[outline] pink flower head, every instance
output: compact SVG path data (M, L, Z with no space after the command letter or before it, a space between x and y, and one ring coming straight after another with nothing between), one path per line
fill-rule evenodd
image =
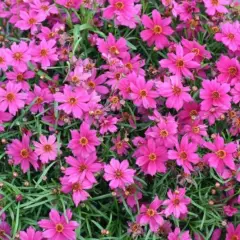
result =
M238 58L232 58L232 59L227 56L222 55L219 60L216 64L217 68L220 72L220 74L218 77L218 81L222 83L229 83L232 85L240 81L240 64L237 59Z
M240 224L235 228L237 229L235 229L233 224L231 223L229 223L226 228L227 229L226 240L236 240L240 239Z
M20 231L20 240L40 240L44 239L42 237L42 232L38 231L34 231L36 230L32 227L30 227L25 231Z
M125 189L125 187L133 183L134 183L133 176L134 178L135 170L127 168L129 167L129 164L127 160L123 160L122 162L119 162L119 160L112 158L110 162L110 164L106 164L104 167L104 178L105 180L110 182L109 185L112 189L120 188Z
M165 147L159 146L156 143L153 138L149 138L146 144L140 147L139 152L140 152L139 156L140 155L137 159L136 164L141 167L144 172L144 173L152 175L152 176L156 174L157 172L164 173L166 172L165 162L167 161L167 152Z
M36 62L41 63L41 67L44 69L47 69L47 67L51 66L53 62L58 60L58 56L56 52L56 46L55 48L56 41L54 40L50 40L46 41L45 39L41 41L39 45L35 46L35 45L32 46L31 51L32 56L32 60Z
M11 58L9 62L10 65L21 71L26 71L28 67L27 65L30 60L31 60L31 56L30 53L29 48L26 42L22 41L17 45L15 42L11 45L11 51L10 56Z
M9 113L0 111L0 132L4 130L3 123L6 122L10 121L12 119L12 115Z
M6 71L8 69L8 65L11 65L10 56L11 52L8 50L10 49L0 48L0 70Z
M192 97L191 96L188 92L190 91L190 89L187 85L187 87L183 87L181 80L178 76L172 76L169 78L165 78L165 80L163 83L161 82L158 83L158 91L160 95L167 98L166 105L169 108L175 108L177 111L180 110L185 102L190 102L192 101Z
M167 206L164 212L166 216L167 217L171 215L172 214L175 216L173 217L179 218L181 214L184 215L188 213L187 205L190 204L191 200L191 199L185 196L185 192L186 192L185 188L180 188L172 192L170 189L167 194L169 199L164 201L163 204L163 205Z
M181 232L180 228L175 228L174 232L170 233L168 236L168 240L192 240L190 236L189 231Z
M22 171L25 173L29 170L31 164L34 168L36 170L38 169L37 156L35 152L30 148L30 137L24 134L22 138L22 142L17 139L12 140L12 143L7 146L7 154L11 156L14 162L14 165L19 165L20 163Z
M7 240L11 239L10 236L11 232L11 228L9 224L8 223L4 221L0 221L0 230L1 236L0 234L1 240Z
M222 173L225 167L226 166L232 170L236 169L233 156L233 153L236 152L236 144L232 143L233 142L226 144L224 143L224 139L218 135L217 135L213 143L209 142L205 142L205 147L212 151L212 153L209 153L204 156L208 161L210 166L211 167L215 168L219 173Z
M231 93L233 102L236 104L240 102L240 81L238 84L237 82L234 86L234 88L232 88Z
M23 108L25 104L24 100L27 98L27 94L25 93L20 92L21 90L21 84L15 84L10 81L6 84L6 85L5 89L4 89L0 87L0 107L1 111L6 111L8 108L8 110L12 115L16 115L16 114L18 110Z
M224 211L225 214L229 217L231 217L238 213L238 209L233 207L234 206L228 205L227 205L223 207Z
M73 69L75 70L71 72L70 73L68 77L68 81L72 83L77 86L79 86L86 82L86 81L90 76L91 78L91 73L85 72L84 73L84 69L83 66L77 66Z
M69 180L69 177L64 176L64 177L60 179L60 181L62 185L61 191L66 194L71 192L73 201L76 207L80 204L79 203L84 201L87 200L90 195L89 194L86 190L91 189L93 184L86 180L83 180L83 179L76 182L71 183Z
M39 226L45 230L42 234L43 238L55 240L67 240L65 239L72 240L76 240L76 236L75 229L77 229L79 225L76 221L71 221L72 216L72 212L68 209L67 208L66 214L62 215L59 214L57 210L53 209L52 209L49 214L50 220L42 220L38 222Z
M110 33L105 42L104 40L99 38L97 41L97 44L99 52L102 53L103 56L106 57L109 55L112 57L123 58L124 58L127 53L128 49L127 44L125 39L121 37L120 39L116 41L115 37Z
M102 169L102 164L98 162L97 161L96 156L95 154L91 154L89 157L85 158L79 157L75 158L70 156L71 157L66 157L66 161L70 166L71 167L67 167L64 173L69 176L69 182L73 183L76 182L86 179L87 180L91 183L95 183L97 182L94 175Z
M175 122L162 120L162 121L159 122L157 126L150 128L147 130L146 135L148 136L156 139L158 144L160 145L164 145L166 148L170 148L174 146L177 140L177 139L176 135L178 131L177 129L177 125Z
M191 79L193 79L193 75L191 71L188 69L195 69L200 67L200 64L193 60L195 56L195 54L194 53L190 53L184 54L183 48L181 45L177 45L176 48L176 54L172 53L167 53L168 59L164 59L159 62L162 68L168 68L170 72L178 76L179 77L183 77L181 76L187 77Z
M110 148L112 149L110 150L116 151L118 155L122 156L123 155L127 153L127 149L129 148L129 144L123 139L122 141L120 134L118 134L117 137L112 139L112 141L114 144L114 146Z
M162 201L156 196L151 204L150 204L148 208L146 205L142 204L140 210L140 214L141 215L137 216L137 222L138 222L142 225L150 224L150 230L154 232L157 232L158 229L164 222L163 218L158 211L159 207L162 205Z
M238 21L233 23L225 22L227 23L222 23L220 32L215 34L215 38L216 40L221 42L231 50L234 52L238 50L240 45L240 25Z
M140 33L141 37L144 41L147 41L148 46L150 46L154 44L158 49L162 49L167 46L169 45L169 40L168 42L167 36L171 35L173 32L172 28L168 26L171 22L171 18L162 18L160 14L157 10L153 10L152 13L153 20L148 17L150 16L144 15L143 14L142 21L142 22L145 28L148 28Z
M154 82L152 81L151 80L146 82L144 78L145 77L139 76L137 77L135 73L132 74L136 76L135 81L136 82L131 82L130 85L130 89L131 91L130 96L136 106L142 106L147 109L150 108L154 108L156 107L156 103L155 98L156 98L160 95L155 91L153 90Z
M20 20L17 21L15 25L18 28L22 30L27 30L31 29L31 34L35 34L36 33L38 28L36 27L39 25L45 20L45 15L41 13L36 14L36 12L34 11L29 11L28 13L25 11L20 11Z
M33 142L35 147L35 152L39 157L40 155L40 159L43 164L47 163L56 159L57 155L57 147L56 138L54 135L50 135L48 138L48 140L46 136L41 135L39 138L40 143L35 141Z
M197 144L196 144L189 142L189 140L187 136L183 136L182 141L181 139L180 145L177 141L176 146L176 151L174 150L169 150L168 153L168 158L172 160L176 160L178 166L182 166L184 170L185 173L190 174L191 170L192 172L193 170L192 164L197 164L199 161L200 160L198 154L194 152L198 151L197 150Z
M207 9L206 11L208 15L212 16L216 14L217 13L226 13L224 14L228 13L228 11L226 7L224 6L229 5L229 0L203 0L204 2L204 4Z
M69 143L68 146L73 152L74 155L77 156L88 157L90 154L95 152L96 151L95 147L101 144L100 143L100 142L96 135L96 130L91 130L89 125L87 123L83 122L80 127L80 132L79 132L76 130L71 130L71 134L72 138Z
M70 9L70 8L79 9L80 5L82 4L82 0L56 0L56 3Z
M136 20L140 12L141 6L142 5L134 5L135 0L108 0L108 1L110 5L105 8L103 12L103 17L107 19L111 19L115 18L115 24L118 25L128 26L130 28L135 28L136 26L137 21Z
M116 125L118 121L119 120L115 117L111 116L105 116L107 117L102 117L99 122L100 124L100 129L99 133L103 135L108 132L113 133L117 131L117 129Z
M80 87L75 89L75 91L74 92L71 86L65 85L63 91L63 93L59 92L57 92L54 96L56 102L62 103L58 108L59 110L63 110L65 113L70 114L72 113L75 118L81 119L82 117L84 112L88 111L88 107L87 103L89 102L90 98L90 97L86 90Z
M227 94L230 90L230 85L226 83L221 84L219 83L215 80L210 81L208 80L204 80L202 83L202 88L200 91L200 97L203 101L201 103L201 109L203 110L207 110L211 109L211 107L219 106L220 107L224 107L225 109L229 109L231 105L231 97Z
M35 11L41 16L45 16L46 19L50 14L58 14L59 12L56 6L55 5L55 4L50 5L50 3L49 2L45 0L46 1L37 0L33 0L32 4L31 2L30 5L31 9Z

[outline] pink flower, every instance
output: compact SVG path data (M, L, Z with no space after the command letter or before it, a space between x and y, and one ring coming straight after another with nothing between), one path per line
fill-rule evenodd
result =
M70 73L68 77L68 81L72 83L77 86L80 86L85 83L88 78L92 76L92 74L87 72L84 72L84 70L83 66L77 66L73 69L75 70L71 72Z
M215 34L215 38L216 40L221 42L231 50L235 52L236 51L237 51L240 45L240 26L239 22L237 22L231 23L227 22L221 24L221 32Z
M31 34L32 34L36 33L38 28L36 27L39 25L45 20L45 15L43 14L36 14L36 12L34 11L29 11L29 13L28 13L24 11L20 11L20 17L21 19L16 22L15 26L22 30L27 30L31 29Z
M22 171L25 173L29 170L31 164L34 168L36 170L38 169L37 156L35 152L30 148L30 137L24 134L22 138L22 142L17 139L12 140L12 143L7 146L7 154L11 156L14 162L14 165L19 165L20 163Z
M162 201L156 196L153 201L149 206L150 207L146 207L146 205L142 204L140 210L140 214L141 215L137 216L137 222L138 222L142 225L150 224L150 230L153 232L157 232L158 228L164 223L164 221L162 217L158 211L159 207L162 205Z
M234 86L234 88L232 88L231 93L233 102L236 104L240 102L240 83L236 83Z
M56 8L55 4L49 5L51 4L47 1L35 0L33 0L33 3L30 3L30 5L31 9L35 11L41 16L45 16L46 19L50 14L57 14L59 13L57 7Z
M67 85L65 85L63 91L63 93L57 92L54 96L56 102L62 103L58 108L59 110L63 110L65 113L70 114L72 113L75 118L77 118L81 119L83 115L83 111L84 112L88 111L88 107L87 103L88 103L90 99L90 95L88 94L86 90L80 87L75 89L75 91L73 91L72 87Z
M96 161L97 159L95 154L91 154L88 158L84 158L80 157L75 158L70 156L71 157L66 157L66 161L70 166L71 167L67 167L64 173L69 176L69 182L73 183L82 180L86 179L87 180L91 183L95 183L97 182L94 175L102 169L102 164Z
M226 83L221 84L219 83L215 80L210 81L208 80L204 80L202 83L202 88L200 91L200 97L203 101L201 103L201 109L204 110L208 110L212 107L218 106L219 107L223 107L227 109L229 109L231 106L231 97L227 94L230 90L230 85Z
M79 9L80 5L82 4L82 0L56 0L56 3L70 9L71 8Z
M118 25L128 26L130 28L135 28L136 26L137 21L136 20L140 11L141 7L141 5L138 5L134 6L134 0L108 0L108 1L110 5L105 8L103 12L103 17L107 19L111 19L115 18L115 24Z
M99 38L97 41L98 51L105 57L107 57L109 54L111 57L124 58L127 53L128 49L127 44L125 39L121 37L120 39L116 41L115 37L110 33L105 42L104 40Z
M160 145L164 145L166 148L170 148L174 146L177 140L177 139L176 135L178 131L176 122L170 121L161 120L158 124L158 125L148 129L146 133L144 133L148 136L156 139L158 144Z
M57 155L57 147L56 138L54 135L50 135L48 138L48 140L46 136L41 135L39 138L40 143L35 141L33 143L35 147L35 152L39 157L40 155L40 159L43 164L47 163L56 159Z
M28 97L26 102L30 105L31 104L34 102L34 104L30 107L31 112L35 113L40 112L40 113L44 111L44 104L49 103L51 103L53 100L53 96L49 89L47 88L43 89L36 85L34 85L34 89L33 91L28 93Z
M226 13L224 14L228 13L228 11L226 7L224 6L226 5L230 5L229 0L203 0L204 2L205 7L207 8L206 13L207 11L207 14L211 16L216 14L217 13Z
M171 18L161 18L160 14L157 10L153 10L152 13L153 20L148 17L150 16L144 15L143 14L142 21L142 22L145 28L148 28L140 33L141 37L144 41L147 41L148 46L150 46L154 44L158 49L162 49L167 46L169 45L169 40L168 42L167 36L171 35L173 32L172 28L168 26L171 22Z
M17 45L15 42L11 45L11 51L10 55L11 59L9 60L9 64L14 67L20 71L26 71L28 67L27 65L30 60L31 60L31 56L30 53L29 48L26 42L22 41Z
M211 167L215 168L219 173L222 173L225 167L226 166L232 170L236 169L233 157L233 153L236 152L236 144L232 143L224 144L224 139L218 135L217 135L213 143L209 142L205 142L204 146L213 152L209 153L204 156L208 161L210 166Z
M175 216L173 217L179 218L181 214L184 215L188 213L187 205L190 204L191 200L191 199L185 196L185 192L186 192L185 188L180 188L172 192L170 189L167 194L169 199L164 201L163 204L163 205L167 206L164 212L166 216L167 217L171 215L172 214Z
M38 231L34 231L36 230L32 227L30 227L25 231L20 231L20 240L40 240L44 239L42 237L42 232Z
M15 84L11 82L8 82L6 85L6 89L4 89L0 87L0 107L1 111L6 111L8 108L8 110L12 115L16 115L16 114L18 110L23 108L25 104L24 100L27 98L27 94L25 93L20 92L21 90L21 84Z
M217 68L220 72L220 74L218 77L218 81L222 83L229 83L232 85L240 81L240 64L237 59L238 58L232 58L232 59L227 56L222 55L219 60L216 64Z
M31 49L32 59L33 61L41 63L41 67L44 69L47 69L47 67L51 66L53 62L58 60L58 56L56 52L56 48L55 46L56 42L55 40L51 40L47 41L45 39L41 41L39 45L35 46L34 44Z
M6 222L4 221L0 221L0 227L1 239L4 240L8 240L12 238L10 238L11 234L11 229L10 225Z
M117 137L112 139L112 141L114 144L114 146L110 148L112 149L110 150L116 151L118 155L122 156L123 155L127 153L127 150L129 147L128 143L124 140L121 140L121 137L119 133L117 136Z
M154 108L156 107L156 103L155 98L156 98L160 95L155 91L153 90L154 82L152 81L151 80L146 82L143 76L136 76L135 81L130 83L130 89L131 91L130 96L136 106L142 106L147 109L150 108ZM134 72L133 75L136 75Z
M9 113L0 111L0 132L4 130L4 128L3 123L6 122L10 121L12 119L12 115Z
M152 176L156 174L157 172L164 173L166 172L165 162L167 161L167 152L165 147L159 146L156 143L152 138L149 138L146 144L140 147L139 151L140 153L138 157L137 158L136 164L141 167L144 172L144 173L152 175Z
M226 236L226 240L236 240L240 239L240 224L235 228L237 229L235 229L233 224L231 223L229 223L226 228L227 232Z
M42 220L38 222L38 225L45 230L42 234L43 238L45 238L55 240L67 240L65 239L71 240L75 240L76 238L75 229L77 229L79 225L76 221L71 221L72 216L72 212L68 209L67 208L66 214L62 215L63 216L59 215L58 211L54 209L52 209L49 214L50 220Z
M66 194L72 192L72 198L74 203L76 207L80 204L79 203L84 201L88 199L89 195L90 196L86 190L91 189L93 184L86 180L82 180L84 179L71 183L69 180L69 177L64 176L63 178L60 178L60 181L62 185L61 191Z
M169 108L175 108L177 111L180 110L185 102L190 102L192 101L192 97L191 96L188 92L190 91L190 89L187 85L187 87L183 87L182 83L179 77L177 76L172 76L169 78L165 78L165 81L163 82L159 82L158 85L158 91L160 95L167 98L166 105Z
M118 120L116 117L110 116L105 116L107 117L102 117L99 121L100 125L100 129L99 133L103 135L108 132L113 133L117 131L117 127L115 125L117 124Z
M89 125L87 123L83 122L80 127L80 132L79 132L76 130L71 130L71 134L72 138L69 143L68 146L68 148L70 148L75 156L88 157L90 154L95 152L96 151L95 147L101 144L100 143L100 142L96 135L96 130L91 130Z
M1 70L6 71L8 69L8 65L12 64L11 63L10 58L10 53L9 49L1 48L0 49L0 70L3 69Z
M182 166L184 170L185 173L190 174L191 170L192 172L193 170L192 164L197 164L199 161L200 160L198 154L194 153L197 151L197 144L191 143L190 143L188 138L187 136L183 136L182 141L181 139L180 145L177 141L175 148L176 146L176 151L174 150L169 150L168 153L168 158L172 160L176 160L178 166Z
M191 240L191 238L189 232L190 231L181 232L180 228L175 228L174 232L170 233L168 236L168 240Z
M190 71L189 69L195 69L200 67L200 64L193 60L195 56L195 54L193 53L184 54L183 48L181 45L177 45L176 50L176 54L172 53L167 53L168 59L164 59L159 62L162 68L168 68L170 72L180 77L185 76L183 77L188 77L191 79L193 79L193 75Z
M229 217L231 217L238 213L238 209L233 207L234 206L228 205L227 205L223 207L224 211L225 214Z
M109 185L112 189L119 188L125 189L125 187L133 183L134 183L133 176L134 178L135 170L127 168L129 167L129 164L127 160L123 160L122 162L119 162L119 160L112 158L110 162L110 164L106 164L104 167L104 176L103 176L105 180L110 182Z

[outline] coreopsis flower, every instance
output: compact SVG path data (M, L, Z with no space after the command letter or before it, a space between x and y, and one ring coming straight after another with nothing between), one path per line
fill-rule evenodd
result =
M102 169L102 164L98 162L95 154L91 154L89 157L85 158L79 157L75 158L70 156L66 157L66 161L70 166L66 168L66 169L64 173L68 176L68 181L71 183L77 182L84 179L88 180L92 184L97 182L95 177L94 175Z
M176 148L176 150L169 150L168 153L168 158L172 160L176 160L178 166L182 166L184 170L185 173L190 174L193 169L192 164L197 164L200 160L198 154L196 153L197 149L197 144L190 142L189 143L189 139L187 136L183 136L180 143L177 142L175 146Z
M116 125L118 121L118 118L111 116L108 116L100 118L99 122L100 126L100 134L104 135L105 134L108 132L113 133L117 131L117 129Z
M231 89L232 101L236 104L240 102L240 83L237 83L233 86L235 87Z
M123 139L122 141L120 134L118 134L117 137L112 139L112 141L114 145L115 146L111 147L111 150L116 151L118 155L122 156L123 155L127 153L127 149L129 148L129 144Z
M4 128L3 123L7 122L11 120L13 116L9 113L8 112L4 112L0 111L0 132L4 130Z
M42 232L38 231L36 231L33 227L29 227L26 231L20 231L19 238L20 236L20 240L40 240L44 239L42 237Z
M201 105L200 103L202 111L203 110L208 110L212 108L210 107L222 107L226 109L229 109L231 105L231 98L228 94L228 93L230 90L230 85L226 83L221 84L215 80L209 81L211 80L204 80L202 83L202 88L200 91L200 97L202 100Z
M154 82L152 81L151 80L146 82L144 78L142 76L138 76L135 81L130 83L130 88L131 92L130 93L130 97L136 106L142 106L147 109L150 108L154 108L156 107L156 103L155 98L156 98L160 95L154 90L153 91Z
M45 136L41 135L39 138L39 142L33 141L34 147L35 145L35 150L34 150L37 155L40 156L40 159L43 164L45 164L56 159L57 155L57 149L58 147L56 142L56 138L54 135L50 135L48 138Z
M47 69L47 67L51 66L53 62L57 61L58 59L58 53L57 55L55 44L56 46L56 41L52 39L47 41L45 39L41 41L39 45L33 45L31 48L31 50L32 60L36 62L41 64L41 66L43 69Z
M167 46L169 45L169 40L168 42L167 36L172 35L173 31L171 27L169 25L171 22L171 18L162 18L160 14L157 10L153 10L152 13L152 19L147 15L143 15L142 18L142 22L144 26L146 29L141 32L140 34L142 39L147 42L148 46L150 46L154 44L158 49L162 49Z
M45 19L52 14L58 14L59 12L56 6L54 5L56 4L51 4L47 1L35 0L33 0L33 2L29 4L32 10L33 10L42 16L45 16Z
M221 24L221 31L215 34L215 39L220 42L221 42L234 52L238 50L240 46L240 26L239 22L235 22L231 23L230 22L226 22Z
M112 158L110 162L110 164L106 164L104 167L104 176L103 176L105 180L110 182L109 185L112 189L120 188L125 189L125 187L129 185L134 183L133 176L134 178L135 170L131 169L129 169L129 164L127 160L123 160L122 162L119 162L119 160Z
M0 221L0 236L2 240L9 240L11 236L11 228L9 224L5 221Z
M183 48L179 43L176 47L176 54L172 53L167 53L168 59L164 59L159 62L160 66L163 68L168 68L171 73L176 75L179 77L183 77L181 76L187 77L191 79L193 79L193 75L191 71L189 70L194 69L196 69L200 67L200 64L197 62L193 60L195 56L195 54L193 53L189 53L185 54Z
M187 231L181 232L180 228L175 228L174 232L169 233L168 238L168 240L192 240L190 236L189 231Z
M81 7L82 1L83 0L56 0L56 3L70 9L72 8L77 9L79 9L80 5Z
M232 59L227 56L221 55L221 56L216 64L217 68L220 73L217 78L219 82L224 83L229 83L232 85L239 82L240 80L240 64L237 58L232 58Z
M10 65L14 67L20 71L26 71L28 68L28 64L31 59L30 51L27 43L23 41L22 41L18 44L17 44L14 42L11 46L11 48L9 64Z
M226 240L236 240L240 239L240 224L236 226L238 227L234 228L234 225L231 223L229 223L226 228L227 232L226 236Z
M17 21L15 25L18 28L22 30L31 30L31 34L35 34L36 33L38 29L38 25L39 25L46 19L45 14L40 13L36 14L36 12L32 10L31 10L28 12L24 11L20 11L19 17L20 15L20 20Z
M162 205L162 201L156 196L153 201L148 207L144 204L141 205L140 211L140 215L137 216L137 222L143 225L149 224L150 228L151 231L156 232L157 232L158 228L164 223L163 217L161 215L159 211L160 206Z
M230 4L230 1L228 0L203 0L205 7L207 8L206 13L211 16L215 15L217 13L224 13L224 14L228 13L228 9L225 7Z
M78 156L87 157L91 154L95 152L96 152L96 146L100 145L100 142L96 135L96 130L91 130L89 125L85 122L83 122L80 127L80 132L76 130L71 130L71 135L72 139L70 141L68 145L68 148L70 148L75 156Z
M186 190L184 188L180 188L176 190L173 193L171 189L170 189L167 194L169 199L163 201L163 205L167 206L166 207L166 210L165 208L164 213L167 217L171 215L171 214L175 215L173 216L179 219L180 215L184 215L188 213L187 205L189 205L191 201L191 199L185 196L185 194Z
M99 38L97 41L98 51L105 57L107 57L109 54L111 57L124 58L127 53L128 49L127 44L125 39L121 37L120 39L116 40L114 36L110 33L105 42L104 40Z
M190 89L187 85L187 87L184 87L182 83L180 78L177 76L172 76L169 78L165 78L164 82L159 82L157 86L158 86L158 91L160 96L167 98L166 105L169 108L175 108L177 111L181 109L184 103L193 101L191 96L188 92L190 91Z
M116 26L117 25L121 25L126 26L130 28L134 28L136 27L137 19L141 9L141 5L134 5L135 0L108 0L109 4L104 10L103 13L103 17L107 19L112 19L114 18Z
M68 193L72 193L72 199L76 207L80 204L79 203L84 201L88 199L90 195L89 194L86 190L91 189L93 185L93 184L86 180L85 179L79 180L75 182L71 182L69 181L69 177L65 176L61 178L60 177L61 186L62 184L61 191L66 194Z
M157 172L164 173L166 172L166 168L165 163L167 160L167 152L166 148L162 146L158 146L158 145L154 139L150 138L148 138L146 144L140 147L139 152L140 152L138 157L137 158L136 164L141 167L141 168L145 174L155 175Z
M72 215L72 214L71 210L67 209L65 214L64 215L60 215L58 211L54 209L52 209L49 214L49 220L40 220L38 223L39 226L44 229L43 233L42 234L43 238L55 240L67 240L65 239L72 240L76 240L76 235L75 230L78 228L79 224L75 221L71 221Z
M9 65L11 64L10 61L10 54L11 54L9 50L10 49L4 48L0 48L0 70L6 71L7 70Z
M205 142L205 147L209 149L213 153L209 153L204 156L208 161L210 166L211 167L215 168L221 174L226 166L232 170L236 170L236 167L234 162L233 153L236 152L236 146L237 145L232 142L231 142L227 144L224 143L224 139L218 135L217 135L213 143L209 142Z
M82 87L76 88L74 91L71 86L67 85L65 85L63 91L63 93L59 92L55 93L54 95L55 101L61 103L58 107L59 110L63 110L66 114L71 114L76 118L82 119L83 113L88 111L88 103L90 100L90 96L85 89L81 88Z
M19 165L20 163L22 171L25 173L29 170L31 164L34 168L36 170L38 169L37 156L35 152L30 148L30 138L29 136L24 134L21 141L17 139L12 140L12 143L7 146L7 154L11 156L15 165Z

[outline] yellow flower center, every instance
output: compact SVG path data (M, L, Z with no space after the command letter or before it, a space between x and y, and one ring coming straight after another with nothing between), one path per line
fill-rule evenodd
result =
M154 33L159 35L160 34L161 34L163 30L161 26L159 25L155 25L153 29L153 31Z
M64 228L64 226L63 225L59 223L60 224L57 224L55 228L56 232L61 233L63 232Z
M225 158L227 154L226 155L226 151L222 150L217 150L219 151L215 152L218 158L223 159Z

